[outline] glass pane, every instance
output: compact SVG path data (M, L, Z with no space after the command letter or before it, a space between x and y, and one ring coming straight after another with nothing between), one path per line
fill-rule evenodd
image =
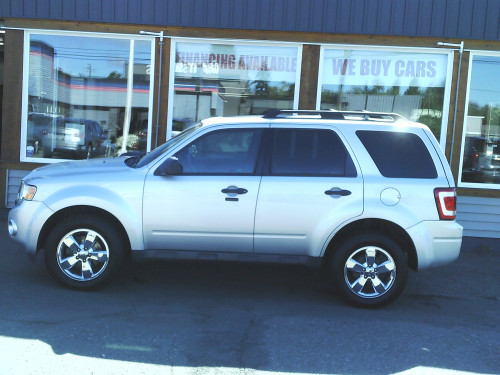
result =
M462 159L461 182L469 183L500 184L500 91L497 78L500 78L500 57L474 56L471 69L468 110L465 126L465 137L462 152Z
M262 131L261 129L232 129L212 132L198 139L175 155L183 168L183 174L250 174L254 173L255 167Z
M149 41L93 37L30 34L28 93L28 109L26 129L26 158L76 159L112 156L129 150L147 150L150 83L151 49L153 44Z
M357 131L356 133L375 163L380 172L384 177L393 178L410 178L433 179L437 178L437 171L431 155L421 138L415 134L399 132L375 131Z
M175 75L172 131L174 135L199 120L213 116L228 116L258 114L272 108L293 109L295 90L298 47L272 47L266 46L195 43L176 43Z
M283 129L278 131L276 129L271 168L271 174L276 175L311 176L321 176L356 177L356 171L353 163L342 142L337 135L333 131L323 130L309 130Z
M367 50L350 50L324 49L324 56L321 89L321 109L352 110L365 110L379 112L395 112L411 120L428 125L437 139L440 140L443 123L444 95L447 75L448 55Z

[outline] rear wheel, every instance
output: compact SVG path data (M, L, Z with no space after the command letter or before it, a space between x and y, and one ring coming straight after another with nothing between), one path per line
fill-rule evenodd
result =
M58 223L51 232L45 244L45 262L50 275L58 282L67 287L78 289L90 289L102 286L118 269L123 262L126 246L115 226L106 220L98 217L87 215L83 215L79 217L73 217Z
M332 259L332 270L338 287L344 298L354 305L365 307L375 307L385 305L395 300L403 290L406 283L408 272L407 257L399 245L389 237L375 232L370 232L359 236L349 238L340 244Z

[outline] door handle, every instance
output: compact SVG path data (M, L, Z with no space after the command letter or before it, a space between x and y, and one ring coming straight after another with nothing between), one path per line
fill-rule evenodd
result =
M226 188L221 190L222 193L227 194L231 194L238 195L245 194L249 191L248 190L243 188L239 188L235 186L230 186Z
M324 192L326 195L333 196L338 196L338 197L342 196L346 196L351 195L351 191L338 188L333 188Z

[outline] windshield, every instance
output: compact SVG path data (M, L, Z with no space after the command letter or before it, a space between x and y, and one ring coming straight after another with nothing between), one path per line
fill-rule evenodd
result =
M174 146L195 131L201 127L200 123L192 127L185 130L174 137L170 139L165 143L138 159L134 166L136 168L140 168L148 164L162 154Z

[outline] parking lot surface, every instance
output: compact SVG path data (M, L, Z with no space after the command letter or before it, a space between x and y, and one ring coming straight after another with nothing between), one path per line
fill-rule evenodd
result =
M119 278L104 289L96 292L76 292L59 287L46 273L41 256L32 263L17 244L8 238L6 223L6 209L0 215L0 374L191 374L500 374L500 242L466 239L459 260L451 265L410 274L406 289L396 302L383 309L367 310L350 307L327 285L318 283L312 270L295 266L250 264L152 261L137 263L127 268Z

